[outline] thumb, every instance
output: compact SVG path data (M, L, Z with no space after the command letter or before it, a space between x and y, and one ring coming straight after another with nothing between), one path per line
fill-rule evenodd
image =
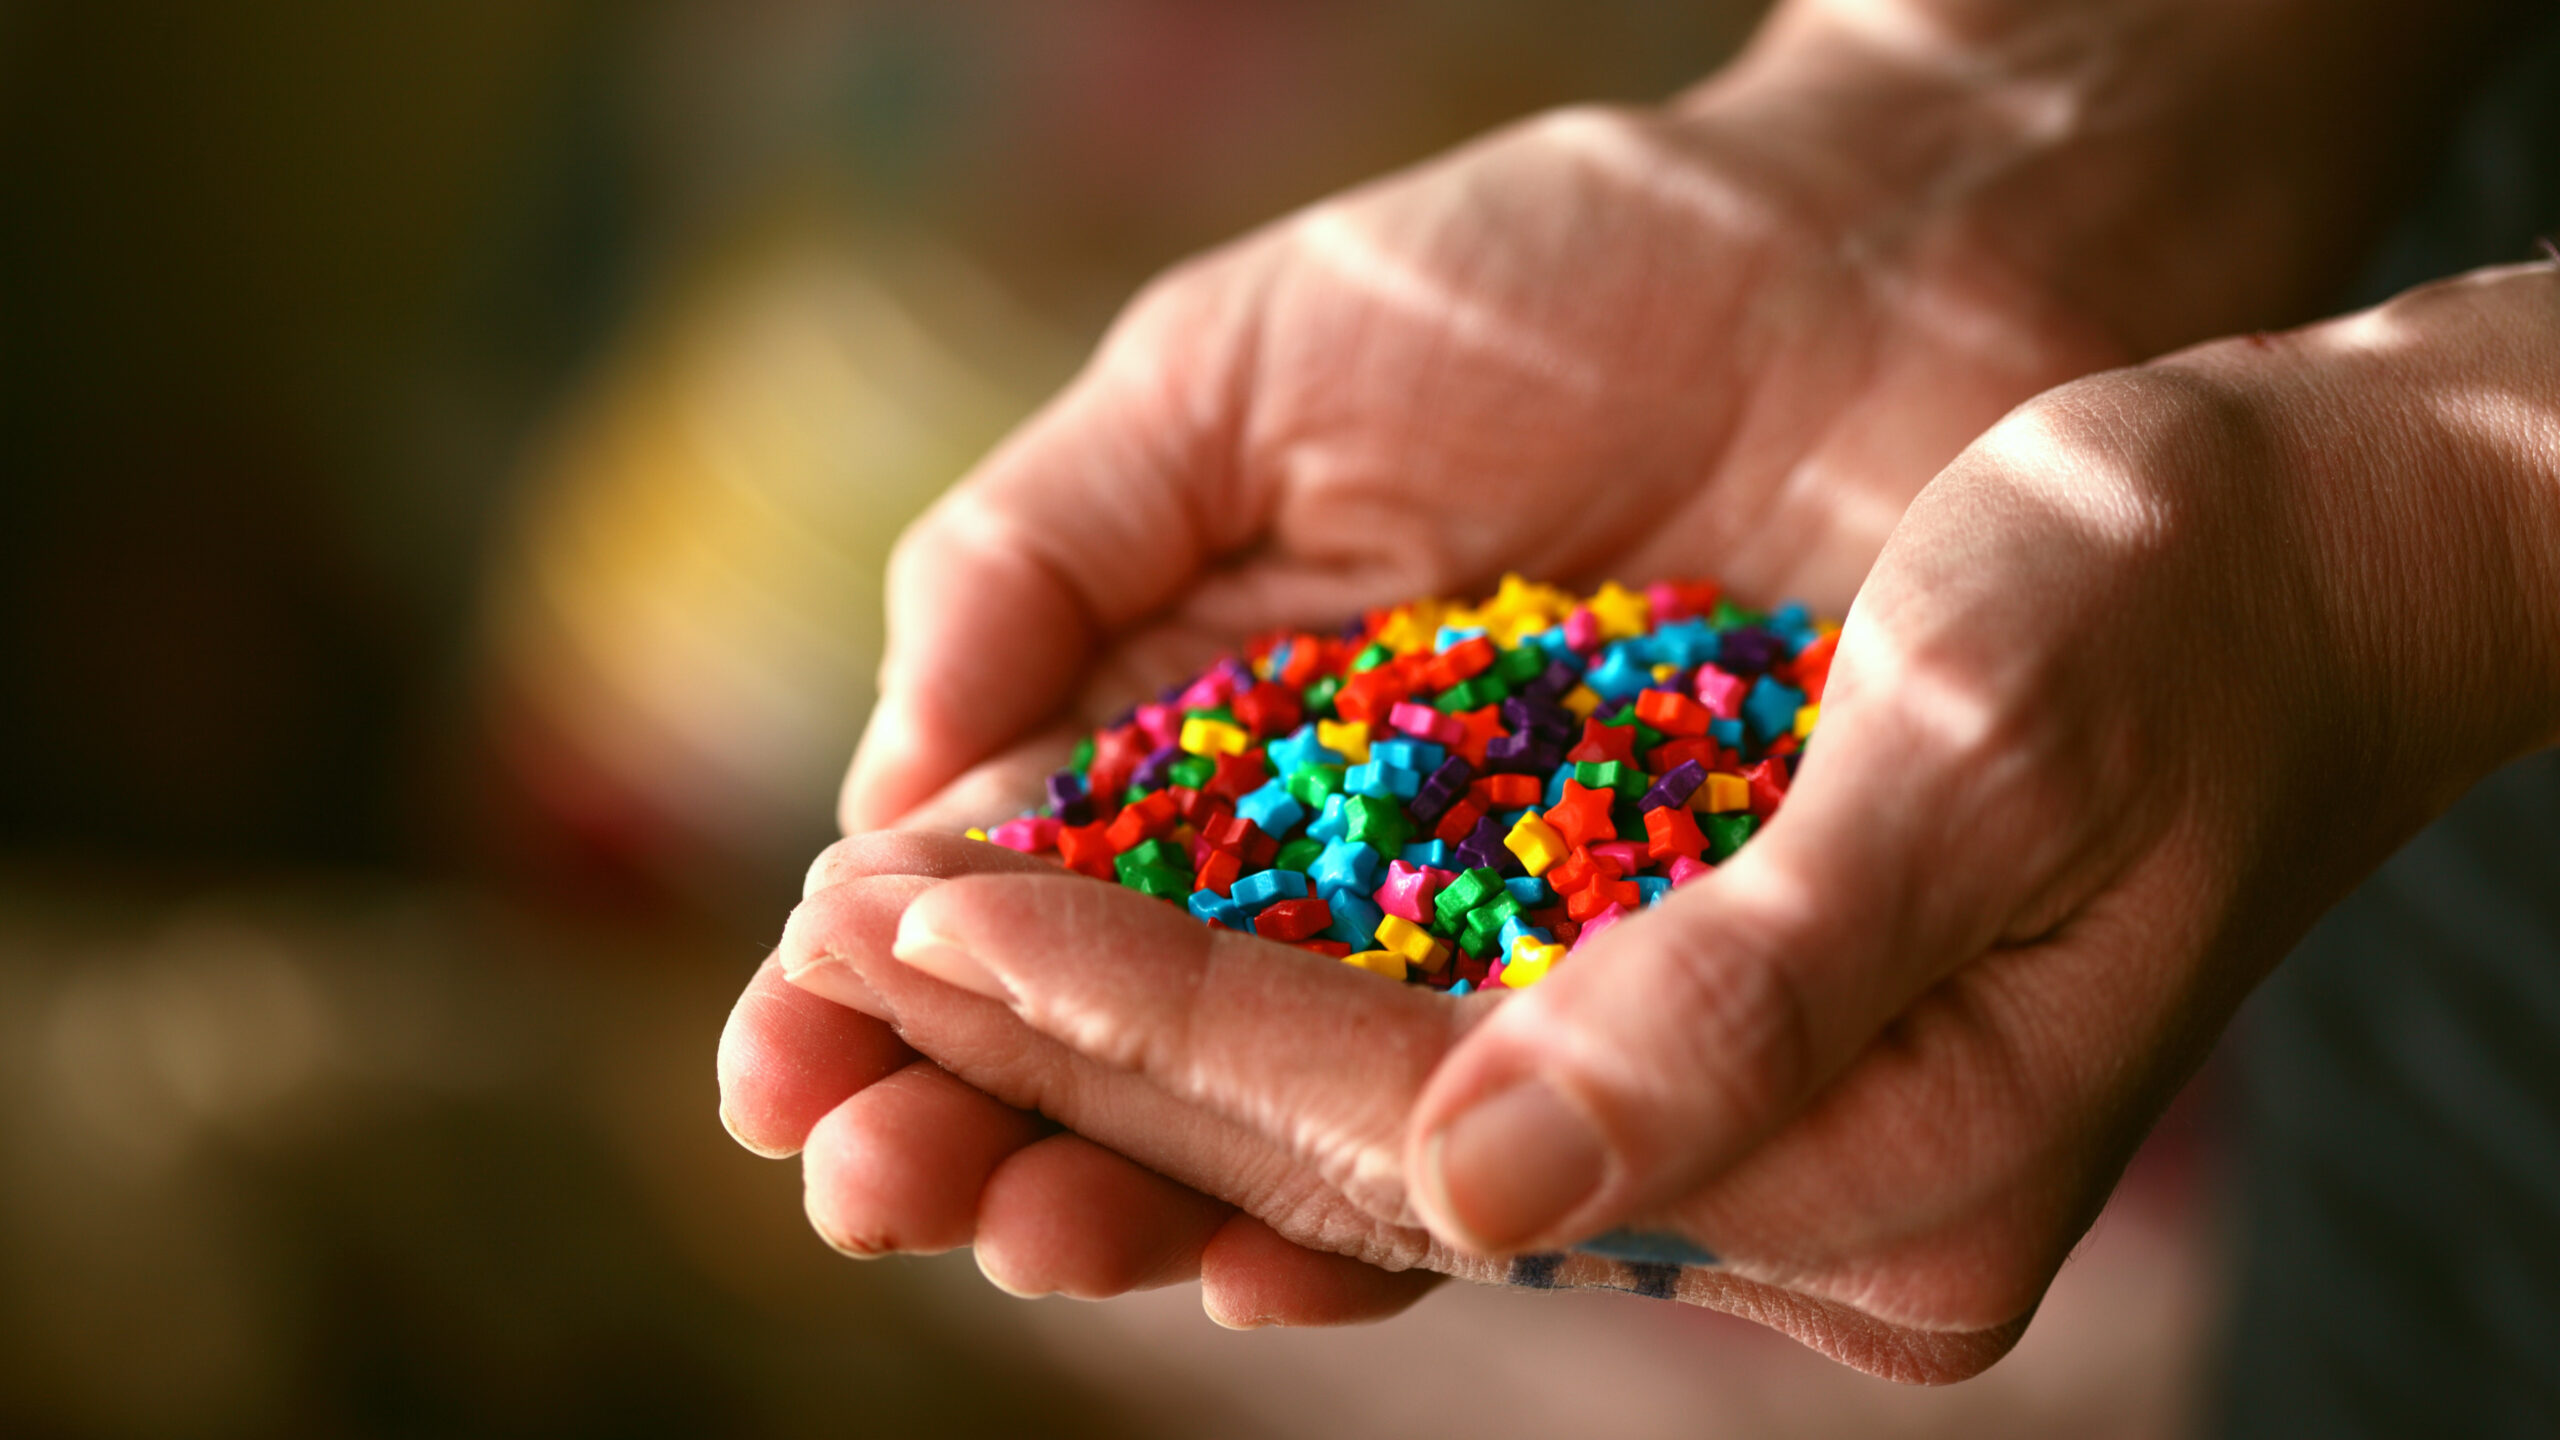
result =
M1677 1237L1608 1234L1670 1206L1733 1165L1810 1100L1916 997L1996 938L2035 868L1992 832L2017 811L1999 798L2010 787L1983 760L2000 746L1988 710L1942 676L1876 656L1883 639L1861 635L1854 615L1825 707L1824 723L1781 812L1729 863L1604 936L1468 1034L1436 1069L1410 1119L1404 1159L1416 1211L1444 1241L1480 1253L1561 1248L1599 1236L1672 1255ZM1999 866L1963 866L1967 854L2002 856Z
M888 637L877 702L845 784L839 814L848 833L885 826L1066 704L1081 673L1109 636L1177 597L1212 555L1241 544L1258 522L1247 505L1221 503L1215 491L1228 483L1234 367L1248 326L1246 289L1214 265L1178 272L1134 303L1081 376L908 529L891 555L887 585Z

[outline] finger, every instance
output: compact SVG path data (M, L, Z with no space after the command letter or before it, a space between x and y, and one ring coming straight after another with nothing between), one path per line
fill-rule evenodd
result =
M888 582L888 642L878 702L846 782L840 814L848 832L884 825L1062 706L1088 661L1109 636L1170 601L1210 558L1241 543L1260 524L1251 507L1222 504L1235 388L1227 373L1241 356L1242 298L1211 269L1163 282L1134 306L1082 376L909 529L892 555Z
M1420 1213L1442 1238L1483 1253L1569 1245L1657 1210L1721 1173L1806 1104L1922 992L1993 943L2049 860L2036 833L2002 829L2022 815L2046 816L2050 803L2015 804L2038 748L1998 720L1999 709L1932 666L1906 660L1853 614L1819 738L1782 810L1748 847L1714 873L1591 943L1551 977L1494 1015L1448 1058L1413 1115L1406 1156Z
M953 836L876 834L838 842L822 855L810 873L811 898L795 911L776 952L753 976L724 1026L716 1061L722 1121L743 1146L772 1158L797 1153L815 1122L849 1096L905 1065L915 1056L881 1021L882 1008L850 968L823 972L814 985L791 984L790 971L808 968L810 954L868 943L886 951L905 900L900 895L866 910L858 894L831 894L840 877L898 873L918 877L917 890L936 876L1012 866L1046 869L1045 863L1002 849Z
M1428 1270L1388 1271L1342 1256L1309 1250L1293 1243L1253 1216L1237 1214L1217 1231L1200 1260L1203 1309L1217 1323L1229 1329L1334 1326L1375 1322L1403 1312L1446 1279Z
M927 1061L917 1061L843 1101L812 1128L804 1155L804 1203L813 1226L834 1249L860 1258L893 1253L938 1253L971 1243L980 1196L997 1165L1046 1132L1038 1117L1001 1105Z
M1203 925L1169 905L1076 876L988 875L949 882L915 898L900 923L893 955L953 985L1005 1002L1033 1028L1285 1146L1354 1201L1385 1221L1405 1218L1400 1146L1407 1110L1433 1065L1471 1015L1472 1007L1317 956Z
M1435 1247L1419 1228L1395 1224L1361 1207L1287 1146L1216 1112L1174 1095L1127 1069L1085 1056L1030 1028L1003 1004L953 986L877 951L866 950L816 963L852 966L890 1012L901 1035L954 1073L1010 1104L1038 1111L1156 1171L1266 1219L1294 1242L1397 1269L1423 1264L1464 1267L1462 1259ZM1052 877L1106 895L1113 889L1079 877ZM880 877L857 885L904 888L900 877ZM1499 1268L1480 1265L1467 1271L1492 1276Z
M999 1163L980 1196L975 1247L979 1267L996 1286L1020 1296L1057 1294L1095 1300L1199 1277L1203 1250L1234 1214L1234 1208L1165 1177L1076 1134L1058 1134L1036 1141Z
M768 958L753 976L725 1024L716 1064L722 1122L741 1145L772 1159L798 1152L816 1121L844 1099L907 1064L915 1055L880 1021L787 982L779 958Z
M1288 1148L1235 1121L1172 1095L1135 1070L1087 1057L1026 1026L1004 1003L944 983L915 968L872 952L861 959L865 981L896 1015L900 1033L961 1077L1014 1104L1037 1108L1088 1137L1265 1221L1279 1237L1313 1251L1359 1259L1388 1272L1425 1268L1454 1277L1499 1282L1511 1268L1437 1242L1425 1231L1389 1223L1346 1199ZM1679 1298L1766 1324L1848 1365L1901 1381L1950 1381L1978 1371L2015 1343L2022 1320L1958 1334L1921 1331L1882 1322L1839 1300L1802 1295L1740 1274L1694 1268L1681 1273ZM1260 1047L1261 1063L1298 1071L1308 1054L1350 1064L1357 1054L1326 1007L1279 1006L1269 1020L1282 1037ZM1309 1284L1303 1311L1275 1300L1233 1302L1230 1318L1265 1314L1283 1324L1351 1315L1322 1285ZM1293 953L1273 947L1264 954L1307 982L1341 967L1297 965ZM1083 968L1064 943L1076 927L1059 924L1057 969ZM1219 1083L1252 1092L1251 1065L1241 1065ZM1363 977L1381 995L1399 989L1373 977ZM1105 1016L1097 1033L1117 1031Z

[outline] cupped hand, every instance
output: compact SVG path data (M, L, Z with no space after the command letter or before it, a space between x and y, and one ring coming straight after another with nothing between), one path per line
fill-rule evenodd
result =
M1861 1368L1905 1379L1956 1379L2006 1349L2154 1116L2246 993L2318 913L2480 774L2560 733L2560 270L2531 266L2425 289L2373 312L2286 335L2230 341L2062 388L2014 414L1964 453L1913 505L1849 618L1816 737L1784 811L1733 862L1594 942L1524 995L1452 1002L1193 923L1139 897L1060 874L979 874L890 892L864 873L833 889L899 915L890 964L878 929L840 945L825 918L794 925L807 984L858 984L909 1038L970 1080L1265 1217L1280 1236L1383 1265L1469 1271L1470 1257L1560 1246L1620 1227L1670 1236L1720 1257L1724 1288L1692 1297L1758 1316Z
M1926 168L1854 164L1871 148L1807 134L1807 106L1774 99L1750 65L1694 102L1660 110L1577 108L1530 121L1441 160L1322 203L1172 272L1136 299L1082 376L903 536L890 563L888 648L877 703L840 807L848 834L884 826L1061 716L1089 722L1263 630L1337 624L1366 606L1483 588L1507 570L1559 580L1639 580L1709 567L1742 593L1844 605L1912 493L1985 424L2037 389L2125 358L2112 335L1985 243L1959 184ZM1915 101L1905 129L1951 125Z
M960 825L1021 809L1075 727L1261 629L1335 622L1365 605L1478 585L1504 570L1630 578L1710 566L1750 590L1843 602L1913 490L1981 424L2039 386L2119 358L2109 333L1980 244L1957 187L1922 166L1871 174L1837 161L1846 148L1746 75L1673 110L1569 110L1306 212L1171 275L1135 303L1080 380L901 540L891 573L892 639L879 706L844 792L846 826ZM919 1062L871 1019L815 1004L768 965L742 999L722 1046L724 1113L744 1141L771 1154L812 1146L813 1200L853 1193L829 1183L916 1133L969 1137L938 1152L951 1196L994 1174L1005 1193L1058 1196L1058 1185L1013 1188L1016 1149L1083 1155L1075 1136L1038 1137L1011 1111L954 1087ZM1135 1282L1120 1239L1076 1274L1033 1273L1025 1256L1061 1257L1060 1245L1012 1244L952 1202L934 1225L888 1224L879 1243L930 1249L971 1242L1009 1284L1093 1294ZM1212 1310L1231 1289L1274 1318L1351 1315L1325 1258L1258 1243L1243 1273L1212 1266ZM1096 1153L1076 1173L1111 1177L1066 1213L1129 1213L1104 1192L1148 1183ZM903 1117L929 1099L944 1109L920 1130ZM1319 1302L1297 1307L1294 1275ZM989 1217L1039 1209L991 1203Z

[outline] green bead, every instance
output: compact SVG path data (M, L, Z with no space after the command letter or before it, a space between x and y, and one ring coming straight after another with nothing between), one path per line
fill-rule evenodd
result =
M1202 719L1234 725L1239 723L1231 709L1221 706L1186 710L1183 714L1183 719Z
M1480 925L1477 918L1483 913L1479 911L1469 916L1465 927L1459 938L1459 944L1463 951L1470 956L1481 957L1488 955L1494 948L1499 936L1499 925Z
M1635 749L1640 755L1661 743L1664 737L1662 733L1642 723L1633 704L1628 704L1618 714L1604 723L1612 727L1631 728L1635 731Z
M1348 801L1345 811L1347 825L1346 836L1349 840L1369 844L1383 855L1390 855L1401 849L1411 836L1411 823L1396 802L1378 797L1357 796Z
M1359 673L1377 668L1394 658L1394 652L1382 644L1373 642L1355 656L1349 668L1352 673Z
M1122 876L1122 884L1128 888L1157 898L1182 899L1192 891L1192 876L1188 871L1159 866L1142 866L1133 868Z
M1094 758L1096 746L1092 736L1088 735L1078 741L1070 756L1069 767L1080 776L1088 775Z
M1303 873L1316 863L1326 848L1324 843L1311 837L1301 836L1279 847L1274 856L1273 868L1295 870Z
M1133 783L1124 791L1120 804L1125 807L1140 802L1153 792L1146 787Z
M1503 651L1489 671L1500 678L1507 686L1515 689L1539 677L1544 671L1549 657L1543 649L1537 646L1524 644L1518 647Z
M1723 862L1742 846L1755 831L1757 818L1745 811L1707 816L1704 827L1710 844L1710 859L1717 863Z
M1114 863L1118 875L1125 884L1136 872L1159 869L1178 869L1187 874L1189 867L1184 853L1164 839L1150 839L1117 856Z
M1439 712L1452 714L1475 710L1499 703L1508 696L1508 689L1497 679L1489 675L1479 675L1441 693L1434 701L1434 706Z
M1339 677L1327 675L1305 687L1301 693L1305 711L1309 720L1331 716L1334 699L1342 684Z
M1762 617L1759 613L1737 605L1727 599L1719 599L1711 617L1711 624L1719 631L1757 624Z
M1310 763L1296 768L1286 779L1285 787L1289 794L1312 812L1321 812L1326 799L1343 788L1346 767L1339 765Z
M1607 789L1623 793L1642 794L1644 773L1619 761L1599 762L1580 762L1575 765L1574 781L1589 789Z
M1505 921L1519 917L1523 912L1523 907L1505 888L1491 901L1478 907L1471 913L1470 925L1480 918L1497 931Z
M1215 775L1215 762L1211 757L1192 755L1175 762L1168 769L1169 785L1197 790Z
M1434 898L1435 915L1446 928L1457 929L1465 916L1484 904L1496 893L1506 893L1499 872L1482 867L1465 872L1442 888Z
M1641 843L1647 833L1639 796L1621 792L1614 797L1611 809L1613 825L1618 836L1634 839Z

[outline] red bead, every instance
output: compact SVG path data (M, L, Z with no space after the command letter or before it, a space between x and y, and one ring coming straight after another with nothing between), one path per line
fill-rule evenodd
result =
M1114 859L1117 852L1106 837L1106 825L1099 823L1061 828L1058 839L1058 850L1062 862L1067 868L1103 879L1116 879Z
M1545 820L1557 829L1569 845L1580 847L1592 841L1614 838L1617 831L1610 811L1615 792L1606 789L1591 789L1573 781L1567 781L1563 800L1545 812Z
M1698 737L1706 735L1709 722L1713 717L1706 708L1688 697L1666 690L1647 690L1639 695L1636 704L1638 718L1645 724L1668 735L1678 737Z
M1332 923L1330 907L1318 896L1274 902L1253 917L1253 933L1264 938L1293 942L1309 938Z
M1470 836L1485 814L1484 810L1471 799L1461 799L1445 814L1433 832L1434 838L1453 844L1461 843Z
M1585 719L1582 738L1567 754L1567 760L1576 763L1602 763L1616 761L1632 768L1640 768L1633 750L1637 737L1633 726L1609 726L1594 717Z
M1662 806L1645 813L1648 842L1647 852L1657 864L1668 864L1676 855L1698 860L1706 842L1694 818L1686 808L1678 806Z

